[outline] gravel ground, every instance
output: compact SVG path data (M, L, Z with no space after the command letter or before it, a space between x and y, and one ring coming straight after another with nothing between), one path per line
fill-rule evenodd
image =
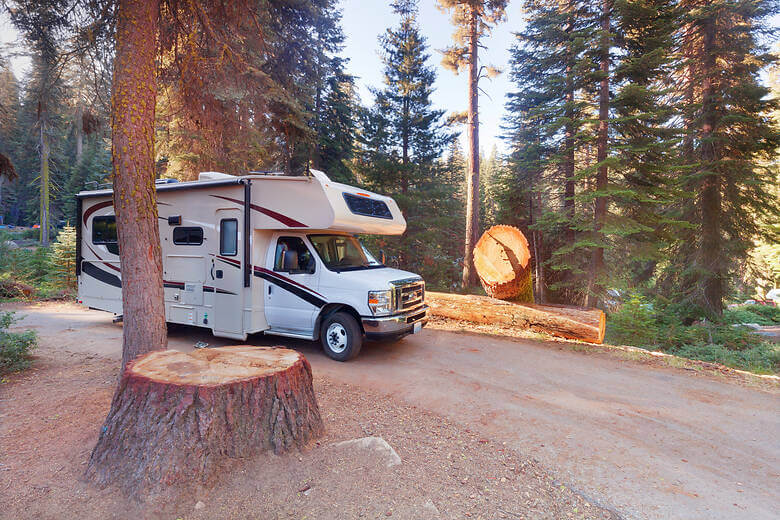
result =
M315 373L315 388L326 428L324 437L304 451L278 456L264 453L251 460L236 461L211 488L176 489L145 504L127 500L111 487L100 491L80 478L109 406L118 373L116 360L42 345L32 370L1 379L0 389L0 518L16 519L79 518L271 518L326 519L374 518L433 519L438 518L509 519L614 518L618 517L561 484L537 463L499 442L463 428L438 415L404 404L390 395L384 395L330 380ZM337 442L369 436L382 436L399 455L402 463L388 468L386 457L376 451L333 445Z

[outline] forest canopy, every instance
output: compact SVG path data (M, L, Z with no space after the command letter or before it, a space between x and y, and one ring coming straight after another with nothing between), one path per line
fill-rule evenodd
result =
M618 293L635 291L679 305L687 319L720 315L728 301L763 295L779 281L780 207L778 203L780 84L769 19L779 11L770 0L611 0L523 1L524 20L502 20L505 3L473 0L441 4L456 11L467 28L470 13L493 13L490 23L511 23L515 36L506 73L514 86L506 98L502 132L505 152L476 150L476 162L459 144L468 92L463 91L463 106L444 111L433 103L436 62L465 59L457 44L442 55L430 46L414 0L395 0L386 31L375 44L384 82L372 86L370 100L361 100L347 66L340 6L336 0L185 3L172 0L161 3L156 87L155 156L157 177L193 180L201 170L239 175L258 170L276 170L299 176L317 168L335 179L393 195L407 216L408 230L402 237L368 237L369 246L386 252L389 264L422 274L433 289L475 290L461 285L466 230L467 176L469 164L478 166L478 233L497 223L518 226L532 247L535 298L539 301L606 306ZM109 0L4 0L0 5L23 40L33 64L27 77L15 77L8 52L0 55L0 213L5 224L41 227L44 244L51 228L74 220L76 192L111 181L110 99L116 5Z

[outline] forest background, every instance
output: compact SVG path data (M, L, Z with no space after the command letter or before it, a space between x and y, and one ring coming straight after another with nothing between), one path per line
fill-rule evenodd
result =
M719 360L737 351L744 359L758 344L728 321L772 323L775 315L753 307L737 320L726 305L762 297L780 281L779 211L780 74L773 49L778 5L775 1L673 0L523 1L523 20L503 20L507 2L475 1L442 1L444 8L460 3L498 10L484 31L503 23L516 24L508 65L502 72L483 62L480 83L499 73L511 83L506 99L486 101L504 106L500 128L489 128L503 145L479 152L478 233L497 223L515 225L525 233L532 247L535 297L539 302L596 305L611 311L621 308L612 334L626 342L667 347L720 345ZM397 0L379 42L376 66L383 78L361 100L355 78L348 73L340 4L332 0L237 2L252 13L241 25L211 23L235 15L228 3L204 2L203 14L180 18L173 2L163 4L158 66L156 150L158 177L191 180L202 170L240 175L252 170L280 170L297 175L320 168L333 179L394 196L407 217L408 229L402 237L367 238L370 248L384 250L391 265L422 274L430 288L454 291L479 290L462 284L469 152L463 138L466 116L459 110L443 111L432 102L438 61L457 69L458 41L443 53L427 44L427 32L458 29L424 26L415 0ZM39 239L44 243L74 217L76 192L111 182L110 113L114 5L111 1L7 0L1 3L32 62L27 75L16 78L11 66L12 48L0 52L0 153L11 162L4 170L0 206L4 225L50 227ZM777 350L762 347L758 363L773 371L778 364Z

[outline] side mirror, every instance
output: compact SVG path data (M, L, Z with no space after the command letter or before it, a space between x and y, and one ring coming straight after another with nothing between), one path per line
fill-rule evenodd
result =
M386 262L386 257L384 251L380 249L379 251L380 259L380 263L384 265Z

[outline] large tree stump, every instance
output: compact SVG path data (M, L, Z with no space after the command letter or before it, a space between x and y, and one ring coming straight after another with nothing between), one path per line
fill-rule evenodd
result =
M112 405L88 464L85 476L101 486L116 485L129 495L141 498L162 491L168 486L186 483L206 484L229 459L246 458L270 449L279 454L295 446L301 447L322 434L323 426L312 385L311 369L306 359L296 351L268 347L234 346L186 353L170 350L153 352L136 359L127 366L113 399Z
M453 294L428 291L426 295L426 302L430 307L431 315L484 324L495 324L528 329L560 337L585 341L599 344L603 342L605 330L605 314L599 309L557 305L542 305L513 303L482 296Z
M518 301L533 303L533 294L531 274L531 255L527 240L521 231L514 227L505 225L498 225L492 227L484 233L474 248L474 265L481 283L485 291L489 296L500 299L510 299Z

